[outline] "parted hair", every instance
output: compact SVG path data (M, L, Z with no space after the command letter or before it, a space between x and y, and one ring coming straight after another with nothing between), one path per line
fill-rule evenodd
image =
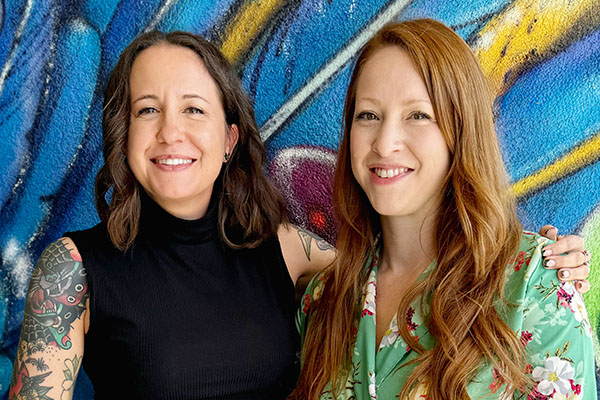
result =
M212 197L218 199L218 218L219 232L223 241L232 248L254 247L277 232L278 225L287 220L285 208L282 198L269 182L265 174L266 153L254 117L254 110L233 68L218 48L201 37L187 32L178 31L167 33L152 31L141 35L125 48L109 78L105 92L103 111L102 130L104 164L97 174L95 183L96 205L100 218L106 224L112 243L122 251L130 247L138 233L141 207L140 200L140 185L130 168L124 155L127 145L131 106L129 81L133 63L138 55L147 48L161 44L180 46L190 49L198 55L219 89L227 125L237 124L239 132L239 139L227 162L223 167L214 185ZM110 191L110 202L106 197Z
M412 301L419 297L429 299L430 308L426 321L429 332L437 340L433 349L425 350L409 332L407 324L399 324L401 337L418 355L412 363L414 368L400 394L401 399L408 398L419 385L425 385L428 399L468 399L467 385L485 360L495 367L500 383L506 383L506 392L511 393L529 382L526 374L524 349L517 336L503 320L495 306L512 307L503 301L506 268L515 259L521 232L495 132L493 112L493 97L479 64L466 43L448 27L434 20L422 19L390 24L381 29L363 48L355 64L345 99L342 138L334 179L334 203L339 221L336 260L324 273L323 289L319 298L311 303L303 350L302 369L298 385L291 399L318 399L324 388L331 383L334 396L342 390L350 368L355 337L353 326L360 312L360 301L367 279L365 264L368 255L375 251L375 238L380 228L379 218L352 173L350 153L350 135L355 109L357 83L365 63L380 49L390 46L398 46L407 52L425 84L441 131L445 138L451 157L451 164L443 189L443 201L437 218L435 235L437 266L427 279L416 283L404 295L398 310L399 321L404 321Z

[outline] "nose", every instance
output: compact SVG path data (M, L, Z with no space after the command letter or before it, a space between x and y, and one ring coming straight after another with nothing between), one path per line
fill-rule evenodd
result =
M383 122L378 130L376 135L374 138L372 146L372 150L380 156L385 158L391 155L396 151L403 149L405 145L404 140L404 132L401 124L395 123L390 120L388 120Z
M184 136L183 132L179 125L177 116L178 116L177 112L168 110L164 110L161 116L159 129L158 131L157 138L160 143L171 144L182 141Z

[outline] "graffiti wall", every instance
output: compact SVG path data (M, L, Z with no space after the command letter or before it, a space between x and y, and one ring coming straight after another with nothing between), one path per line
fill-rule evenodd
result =
M102 91L110 71L124 47L139 33L153 29L194 31L217 43L235 66L255 106L257 121L268 150L268 172L284 195L294 221L333 241L334 225L330 199L333 168L339 138L342 103L353 56L372 33L388 21L422 17L439 19L454 28L475 51L496 92L498 135L519 204L519 216L526 227L535 231L546 222L556 224L562 233L582 234L593 255L592 291L585 295L597 339L599 331L600 289L600 4L597 0L476 0L467 2L424 0L288 0L212 0L0 0L0 395L6 396L22 318L24 299L31 270L42 250L63 232L90 227L98 221L93 202L93 180L101 162L101 119ZM90 383L82 376L75 393L78 399L92 398Z

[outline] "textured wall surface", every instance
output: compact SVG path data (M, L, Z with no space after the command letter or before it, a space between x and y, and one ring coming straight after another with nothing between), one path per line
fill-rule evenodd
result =
M475 0L471 1L295 0L212 0L0 0L0 396L6 396L19 333L29 275L42 249L65 231L89 227L97 222L92 193L95 173L101 164L100 120L103 86L122 49L136 36L145 30L186 30L199 33L219 45L238 70L247 91L255 103L257 120L268 149L268 172L285 196L294 221L333 241L334 225L330 204L331 186L345 88L354 54L373 32L388 21L428 16L452 26L472 47L495 88L498 112L497 125L504 155L519 201L519 216L526 227L535 231L544 223L554 223L564 233L582 234L593 253L592 290L585 298L598 339L600 290L600 1L596 0ZM75 394L81 399L92 398L89 381L82 377Z

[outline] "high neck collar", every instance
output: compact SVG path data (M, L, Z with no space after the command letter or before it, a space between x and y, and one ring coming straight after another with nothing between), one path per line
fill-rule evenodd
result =
M140 238L151 239L157 239L161 241L172 241L189 244L198 243L202 243L218 236L217 231L217 224L218 206L216 201L212 197L206 213L203 217L195 220L188 220L179 218L171 214L164 209L146 194L144 190L140 190L141 210L139 234Z

